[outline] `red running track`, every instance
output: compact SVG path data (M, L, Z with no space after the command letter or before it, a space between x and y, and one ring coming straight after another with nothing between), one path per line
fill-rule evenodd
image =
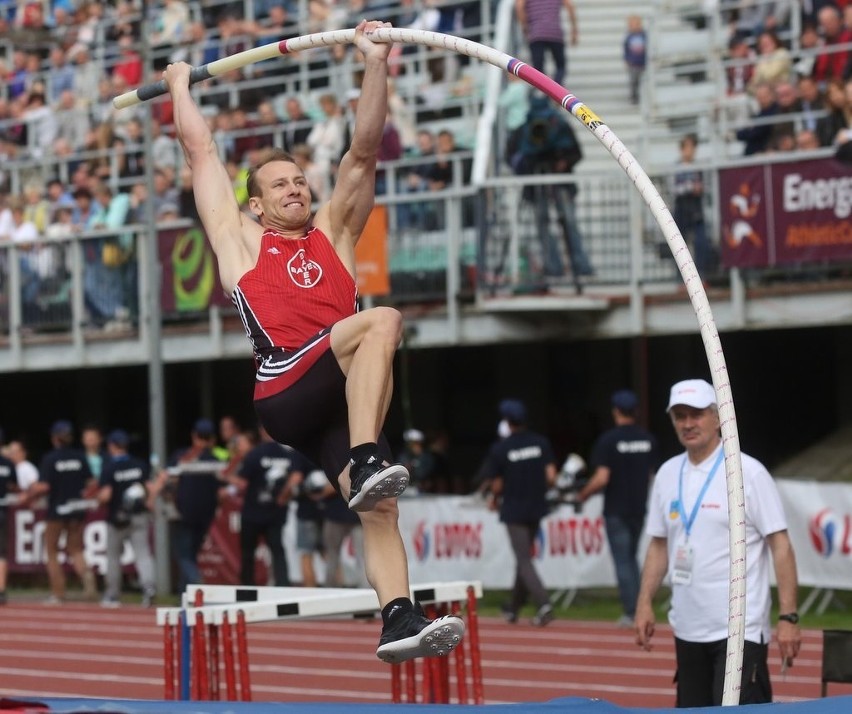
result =
M58 606L13 602L0 609L0 696L101 697L110 698L163 699L162 633L155 623L155 611L130 606L108 611L95 605L74 603ZM625 707L673 707L673 644L668 627L659 626L652 652L641 651L633 642L631 633L612 624L557 620L544 629L525 624L509 625L496 618L480 617L485 703L543 702L562 697L600 698ZM254 701L390 702L390 668L374 656L380 628L378 621L355 621L346 619L253 624L248 627L252 690ZM806 629L801 656L783 677L776 652L772 651L771 668L776 701L790 701L820 697L821 632ZM852 685L830 685L830 695L852 694Z

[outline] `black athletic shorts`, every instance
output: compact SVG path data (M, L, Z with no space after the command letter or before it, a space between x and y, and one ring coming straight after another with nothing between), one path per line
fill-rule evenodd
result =
M298 381L277 394L254 401L255 410L262 425L274 440L297 450L325 472L329 480L339 492L338 476L347 464L350 450L346 393L346 380L330 346ZM384 434L379 435L379 454L386 460L391 461L392 453Z

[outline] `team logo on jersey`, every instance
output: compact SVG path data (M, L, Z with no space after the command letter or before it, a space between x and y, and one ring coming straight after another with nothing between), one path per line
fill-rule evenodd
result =
M312 288L318 283L322 276L322 267L314 261L307 257L304 249L300 249L288 263L288 273L293 281L298 287L305 288Z

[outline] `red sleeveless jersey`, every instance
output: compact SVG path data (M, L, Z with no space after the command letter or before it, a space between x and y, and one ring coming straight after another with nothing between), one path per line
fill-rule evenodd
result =
M262 236L260 252L256 265L239 280L232 297L252 345L259 371L265 361L279 360L283 352L293 352L339 320L352 315L357 311L357 288L354 280L341 261L328 238L318 228L311 228L303 239L289 239L268 228Z

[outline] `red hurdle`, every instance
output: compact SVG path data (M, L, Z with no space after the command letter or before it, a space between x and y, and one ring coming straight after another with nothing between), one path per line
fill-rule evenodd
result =
M187 610L182 608L162 608L158 610L158 623L163 626L164 698L170 700L184 698L215 701L225 697L230 701L252 701L247 630L247 622L275 618L279 605L272 604L272 615L257 610L258 602L244 602L230 610L225 607L205 607L203 591L200 587L193 592L194 617L189 621ZM467 609L466 636L447 657L424 658L390 666L391 698L394 703L451 703L468 704L472 692L473 704L484 704L477 610L477 588L467 583L440 583L421 587L421 598L426 604L426 613L433 618L451 613L458 616ZM233 593L216 592L216 586L205 586L214 593L211 597L216 604L232 602ZM345 608L353 608L352 596L346 592Z

